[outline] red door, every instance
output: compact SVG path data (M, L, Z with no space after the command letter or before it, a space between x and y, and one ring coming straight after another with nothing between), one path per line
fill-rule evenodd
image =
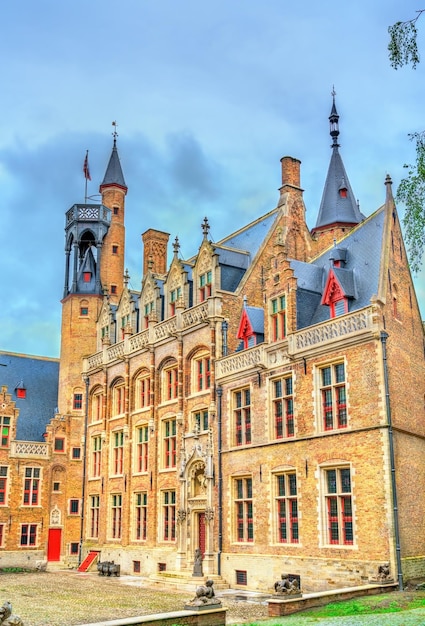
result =
M61 536L62 530L59 528L50 528L49 531L48 541L47 558L48 561L60 561L61 545Z
M199 548L201 552L202 556L204 555L206 546L205 531L205 513L199 513L198 516L198 534Z

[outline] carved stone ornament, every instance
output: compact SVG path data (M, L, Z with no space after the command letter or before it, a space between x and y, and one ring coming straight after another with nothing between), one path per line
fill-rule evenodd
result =
M205 510L205 521L207 522L211 522L214 518L214 509L211 507L207 507Z
M52 510L50 514L50 525L53 526L57 526L61 524L61 511L55 506Z
M186 519L187 515L187 513L185 509L179 509L177 512L177 522L180 524Z

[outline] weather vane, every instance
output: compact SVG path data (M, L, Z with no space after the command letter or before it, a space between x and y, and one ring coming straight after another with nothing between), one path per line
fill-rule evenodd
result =
M117 136L118 138L117 127L117 122L113 120L112 125L114 128L114 130L112 134L114 138L114 141L116 141Z
M332 90L331 94L333 97L334 99L336 95L336 94L334 86L334 84Z

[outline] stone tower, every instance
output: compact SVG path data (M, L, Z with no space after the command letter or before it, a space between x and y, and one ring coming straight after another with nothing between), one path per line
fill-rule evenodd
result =
M100 186L102 204L75 204L66 212L65 237L65 276L63 293L58 407L61 414L81 413L83 409L84 385L81 375L81 360L83 356L96 351L96 324L104 293L108 293L113 303L118 302L123 285L125 241L124 214L125 197L127 190L123 176L116 145L116 133L114 133L113 148L103 181Z

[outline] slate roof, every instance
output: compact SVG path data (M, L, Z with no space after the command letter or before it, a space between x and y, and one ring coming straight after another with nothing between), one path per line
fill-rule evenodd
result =
M277 216L279 209L276 208L265 215L236 232L231 234L215 244L218 247L225 247L240 251L249 251L252 259L257 253Z
M364 215L360 212L349 181L345 169L343 162L338 150L338 146L334 146L328 171L316 224L315 229L331 224L338 223L356 224L360 222L364 219ZM347 190L346 198L341 196L340 190L343 185Z
M58 399L59 360L50 358L38 357L0 351L0 386L6 385L19 411L16 433L16 439L22 441L44 441L43 434L46 430L46 426L55 415ZM15 389L23 383L26 390L26 398L17 398Z
M264 309L259 307L247 306L246 305L245 310L251 325L252 329L255 334L264 335Z
M334 248L329 249L309 263L291 260L291 266L297 279L298 288L297 293L297 330L329 319L329 307L320 304L329 271L331 267L349 297L348 304L349 312L368 306L373 295L377 294L378 289L385 214L384 205L372 215L356 227L342 240L338 244L338 249L346 249L346 262L343 268L332 267L331 257L334 256Z
M110 158L101 187L105 185L115 184L125 188L127 188L124 178L117 149L116 144L116 140L114 137L114 142L112 152Z
M333 139L332 148L332 154L316 223L314 230L333 224L339 224L343 223L352 224L358 224L366 217L360 212L355 198L341 157L338 150L339 146L338 142L339 130L338 122L339 118L335 104L335 94L333 94L333 103L330 116L329 117L331 128L330 134ZM345 189L347 193L341 194L341 189Z

